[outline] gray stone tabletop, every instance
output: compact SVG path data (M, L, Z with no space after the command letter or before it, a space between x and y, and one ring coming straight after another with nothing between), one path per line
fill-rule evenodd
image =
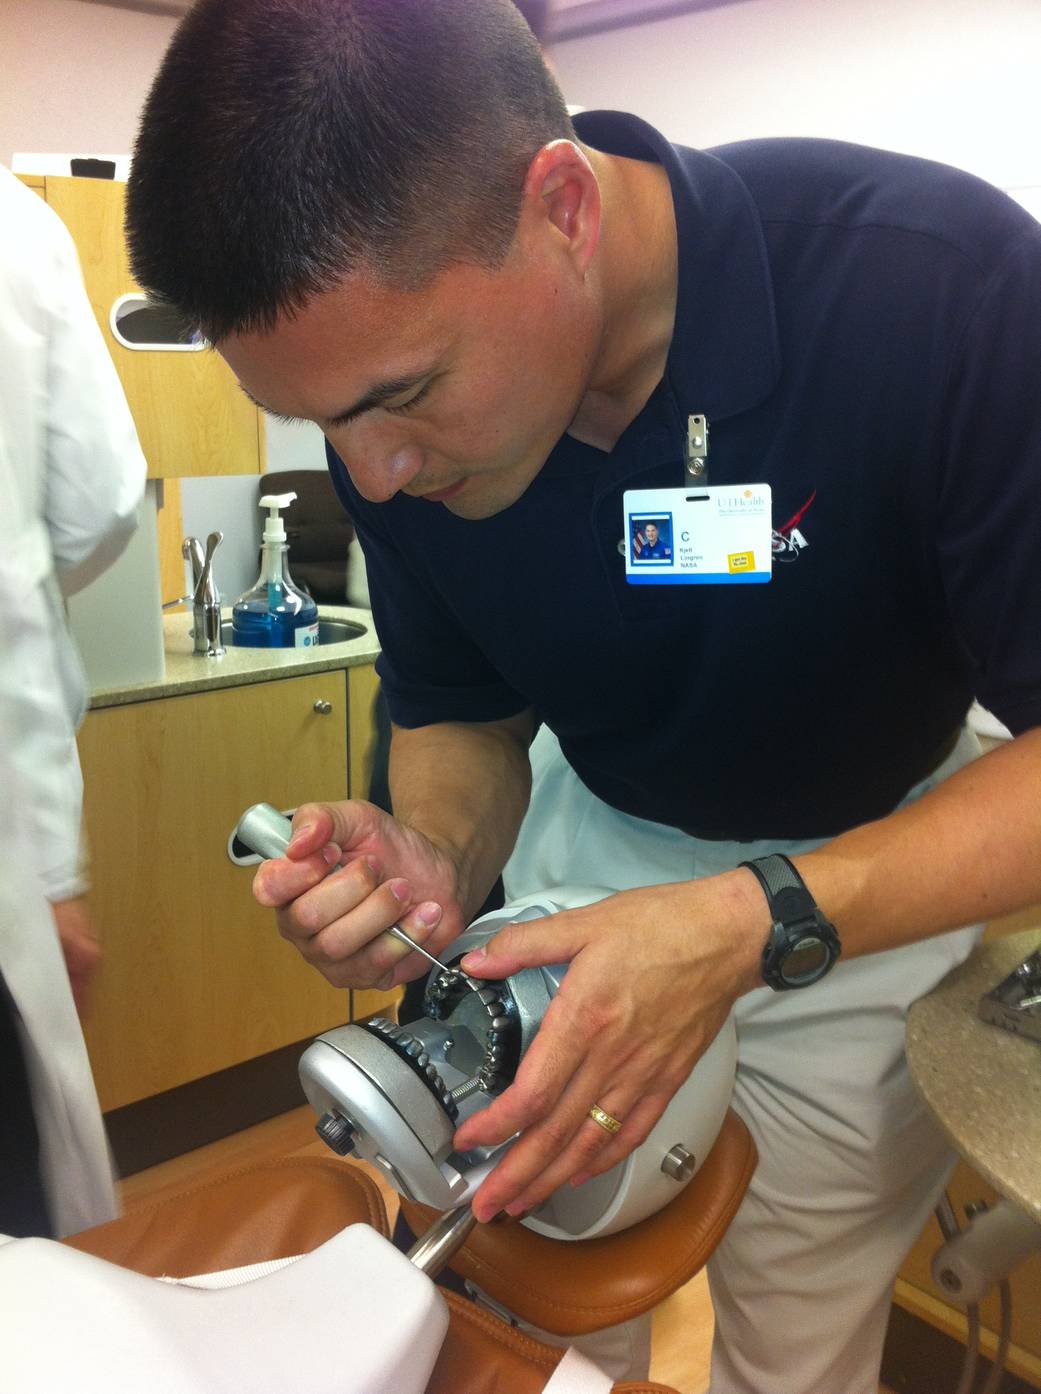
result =
M163 616L165 668L163 677L141 683L92 691L89 706L96 709L255 683L280 678L335 670L373 663L380 651L370 611L351 607L321 606L321 619L345 620L365 626L363 635L345 642L298 649L238 648L229 645L221 659L195 655L190 633L191 610L172 612ZM224 614L230 619L230 608Z
M1041 1043L979 1020L977 1002L1041 944L1041 925L1034 929L982 943L969 959L910 1009L907 1030L907 1055L912 1075L920 1091L958 1152L1001 1193L1041 1222Z

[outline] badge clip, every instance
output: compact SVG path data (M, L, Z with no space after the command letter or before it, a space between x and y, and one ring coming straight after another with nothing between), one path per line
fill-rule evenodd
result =
M685 475L685 485L707 486L709 480L707 463L708 447L708 420L702 415L688 415Z

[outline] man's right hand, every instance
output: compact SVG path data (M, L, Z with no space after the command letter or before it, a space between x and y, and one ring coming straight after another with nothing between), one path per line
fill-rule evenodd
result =
M275 909L279 932L337 988L387 987L421 975L428 962L383 932L396 923L434 955L465 928L459 900L459 869L451 857L425 837L366 801L344 802L301 805L293 819L293 834L286 856L261 863L253 884L254 897L262 905Z
M51 905L78 1015L82 1021L86 1019L88 989L101 960L101 946L92 921L86 898L82 896L51 902Z

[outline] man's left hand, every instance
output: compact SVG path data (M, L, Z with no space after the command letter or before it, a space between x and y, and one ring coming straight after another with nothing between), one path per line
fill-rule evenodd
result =
M765 902L752 874L741 870L706 879L621 892L595 904L503 930L481 951L467 956L462 965L472 976L499 980L524 968L568 962L568 970L511 1085L493 1104L470 1117L458 1130L454 1145L460 1150L500 1144L518 1132L522 1135L476 1193L472 1210L482 1222L503 1210L515 1216L535 1208L564 1182L578 1183L612 1168L645 1140L671 1099L722 1026L737 997L760 983L756 966L770 924ZM613 1136L588 1116L594 1103L623 1123Z

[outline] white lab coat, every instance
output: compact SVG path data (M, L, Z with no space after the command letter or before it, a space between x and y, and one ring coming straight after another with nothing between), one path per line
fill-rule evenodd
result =
M81 780L74 735L86 708L86 684L78 655L66 626L62 598L89 583L117 558L136 526L146 470L125 398L84 289L74 246L65 226L38 196L0 167L0 788L0 967L19 1012L40 1137L42 1169L55 1226L64 1234L101 1221L115 1213L111 1171L97 1099L48 902L79 895L87 888L81 838Z

